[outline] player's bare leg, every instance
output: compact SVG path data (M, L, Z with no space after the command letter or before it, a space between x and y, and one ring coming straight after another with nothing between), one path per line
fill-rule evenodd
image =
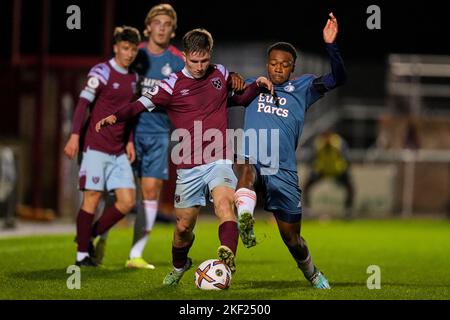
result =
M92 225L97 207L98 207L100 200L102 196L102 192L96 191L87 190L83 192L83 196L82 205L77 217L77 234L76 238L77 244L77 253L76 264L80 266L94 266L98 265L94 262L92 255L93 255L93 249L91 239L92 229Z
M149 236L153 228L155 222L158 209L158 201L163 184L163 180L155 178L145 177L141 179L142 199L143 197L142 204L138 204L137 215L135 223L134 231L133 244L130 252L129 259L126 263L126 267L130 268L151 269L155 269L154 265L150 264L143 259L143 252L148 241Z
M194 241L195 237L193 232L200 210L199 205L191 208L176 208L175 212L176 216L176 223L172 246L172 256L173 270L167 275L163 281L163 284L167 286L176 286L179 282L186 271L192 267L192 261L188 256L189 251Z
M248 164L235 164L234 169L238 178L238 182L234 198L235 205L238 213L238 228L241 239L245 247L249 248L256 245L256 237L254 233L253 226L255 222L253 216L256 203L256 194L254 190L254 184L256 180L256 171L252 165Z
M234 190L228 187L222 186L218 186L212 190L212 195L215 213L219 220L219 237L221 245L218 249L218 253L219 259L225 262L233 273L236 271L235 258L238 242L238 232L236 218L234 211Z
M313 263L310 253L305 240L300 236L301 224L300 222L288 223L276 218L280 234L284 242L307 280L311 283L313 287L323 289L329 289L330 287L327 280L324 276Z

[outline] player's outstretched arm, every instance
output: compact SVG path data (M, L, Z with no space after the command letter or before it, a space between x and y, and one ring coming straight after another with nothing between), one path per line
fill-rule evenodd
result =
M95 128L98 133L103 127L115 124L117 122L123 122L133 118L145 110L152 111L155 107L149 98L144 95L136 101L121 107L118 111L111 115L97 122Z
M345 83L347 76L343 60L339 51L336 41L337 36L338 32L338 23L336 17L330 12L329 18L323 30L323 38L326 44L326 49L328 53L330 60L331 68L331 72L324 75L318 78L314 82L314 88L321 93L324 93L337 87Z
M337 37L338 31L338 23L336 18L333 14L332 11L329 15L330 18L327 21L326 25L323 30L323 36L325 43L330 44L334 43Z

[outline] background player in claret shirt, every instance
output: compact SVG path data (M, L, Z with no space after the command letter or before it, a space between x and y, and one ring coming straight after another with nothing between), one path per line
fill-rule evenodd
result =
M139 30L129 27L117 27L114 33L114 57L108 61L94 66L90 71L85 89L81 92L74 116L72 133L64 149L65 154L72 159L77 155L79 147L79 136L83 123L86 111L90 105L94 103L84 141L83 156L79 176L79 186L83 193L82 205L77 217L77 242L78 246L76 264L80 266L97 266L92 252L93 246L92 241L97 236L106 232L132 209L135 203L135 184L130 162L134 160L134 148L125 122L109 128L99 134L95 132L95 124L106 115L110 114L123 105L133 100L136 92L137 74L129 72L128 68L135 58L140 40ZM106 208L98 221L93 225L94 215L105 188L109 191L114 190L116 198L114 205Z
M168 159L170 120L164 109L158 107L151 112L144 112L140 114L136 124L134 134L135 138L136 160L133 164L137 176L140 180L140 185L142 193L142 203L137 203L138 207L134 230L133 243L126 266L130 268L154 269L154 266L143 259L143 252L156 219L160 194L163 184L163 180L168 180ZM174 37L177 24L177 15L171 4L160 4L151 8L145 20L146 27L144 34L149 40L141 44L138 55L131 68L137 71L140 76L139 87L142 95L173 72L177 72L183 69L184 63L182 52L170 44L170 40Z
M279 140L276 145L272 145L270 139L263 141L259 140L254 151L244 143L244 154L251 164L237 164L235 168L239 180L235 197L235 201L238 211L239 231L245 247L250 247L256 244L253 228L253 212L256 202L256 195L254 191L254 185L256 181L260 183L265 193L265 210L273 213L276 219L281 236L300 269L315 288L330 288L327 280L321 272L314 266L305 240L300 236L301 224L301 192L298 181L296 157L296 151L302 130L306 112L311 105L318 100L328 91L345 82L346 74L342 59L335 42L338 31L338 22L331 12L323 32L323 36L331 63L331 72L320 77L312 75L306 75L290 80L291 75L294 69L297 56L295 48L287 43L277 43L269 47L267 67L269 78L274 84L275 97L263 92L246 108L245 121L245 130L254 129L269 129L268 137L271 130L279 130ZM279 160L272 164L269 157L258 156L265 154L272 154L274 148L278 148ZM268 147L267 152L258 153L258 149L263 145Z
M235 269L235 257L238 241L238 233L236 219L234 212L233 198L237 180L232 169L232 153L227 142L225 131L228 123L228 104L229 92L233 87L238 91L244 88L244 82L232 84L239 79L232 79L225 66L210 64L213 40L209 32L203 29L196 29L187 33L183 38L185 62L185 68L180 72L172 74L152 90L140 98L137 102L124 106L121 110L97 123L97 130L104 126L130 118L147 109L151 111L157 105L165 108L174 126L178 131L183 140L181 143L185 148L179 159L174 159L177 164L177 177L175 197L175 204L177 221L173 237L172 256L174 269L165 277L163 284L171 286L177 285L185 271L191 267L192 261L187 255L194 241L194 229L201 207L206 205L205 197L210 194L213 198L215 213L219 220L219 238L221 244L218 249L219 259L224 261L234 273ZM246 88L242 94L236 94L231 97L232 103L239 105L247 105L260 91L259 85L271 88L271 84L265 77L260 77ZM219 133L220 137L215 136L214 141L203 138L205 133L213 130ZM213 144L215 152L210 155L204 154ZM199 130L202 136L196 135Z

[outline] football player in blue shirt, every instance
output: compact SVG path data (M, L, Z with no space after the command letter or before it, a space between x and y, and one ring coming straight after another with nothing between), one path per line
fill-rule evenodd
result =
M142 195L142 203L137 204L138 210L134 230L133 244L130 253L129 258L126 262L126 267L131 268L154 269L154 266L143 259L142 255L155 221L158 209L158 200L164 180L168 180L168 162L169 132L171 125L166 112L159 109L152 112L148 112L141 114L135 126L134 135L133 155L136 154L136 160L133 164L137 175L140 179ZM145 24L146 28L144 33L148 40L140 45L137 57L130 68L140 75L139 87L141 94L150 89L173 72L180 71L184 66L183 54L169 43L174 36L177 25L177 13L170 4L160 4L151 8L146 17ZM105 253L106 241L106 233L97 244L95 253L98 263L102 262Z
M153 265L144 260L143 252L157 215L160 195L164 180L168 180L168 162L170 121L166 112L159 107L153 112L145 112L140 115L137 121L134 134L135 134L136 161L134 165L135 171L140 181L142 196L142 202L138 204L138 211L135 224L133 242L126 268L135 268L154 269ZM174 36L177 25L177 13L170 4L160 4L152 7L148 13L145 22L146 27L144 34L148 39L140 48L135 64L137 71L141 75L140 83L141 95L148 91L173 72L177 72L183 69L184 63L182 52L169 43Z
M269 47L267 68L269 78L274 85L275 94L262 93L246 108L245 121L245 136L252 130L257 132L256 140L244 146L245 165L240 162L234 166L239 180L235 195L235 202L238 212L238 222L241 239L246 247L254 246L256 241L253 229L254 220L253 213L256 204L255 181L262 185L265 195L265 210L273 213L283 240L307 280L316 288L330 289L328 281L313 263L306 242L300 235L302 210L301 197L297 172L296 151L305 120L305 114L309 107L326 93L345 82L346 74L342 58L335 43L338 31L338 23L332 12L322 33L331 64L331 72L319 77L308 74L291 79L297 56L295 48L290 43L280 42ZM279 140L267 139L274 134ZM262 130L268 133L261 136Z

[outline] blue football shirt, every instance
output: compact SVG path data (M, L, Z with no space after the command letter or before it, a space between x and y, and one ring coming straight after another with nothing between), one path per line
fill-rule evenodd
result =
M277 168L293 171L297 171L296 157L296 151L301 134L303 129L306 112L311 105L324 96L313 87L313 80L318 77L308 74L288 81L281 85L274 86L275 92L274 97L269 93L260 93L245 110L245 122L244 127L246 134L243 141L243 150L245 155L262 166L277 169ZM256 79L248 79L247 84ZM248 138L253 135L252 139Z
M169 48L160 55L155 55L150 53L145 46L145 47L138 49L144 51L148 57L149 67L141 81L142 95L156 85L163 79L168 77L172 73L180 72L184 66L184 61L181 52L173 46L169 46ZM170 121L166 112L161 108L157 108L151 112L144 112L140 114L137 122L135 131L136 135L143 134L168 134L170 129Z

